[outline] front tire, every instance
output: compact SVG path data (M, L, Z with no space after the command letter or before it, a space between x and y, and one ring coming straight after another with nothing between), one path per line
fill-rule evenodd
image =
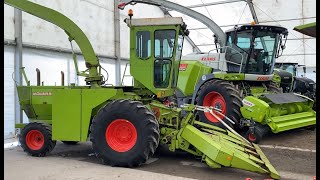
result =
M101 159L103 163L113 166L132 167L138 166L147 161L154 153L159 143L159 125L153 113L144 105L140 102L128 100L116 100L111 102L100 109L94 118L90 129L91 131L90 140L91 140L93 149L97 157Z
M276 93L276 94L283 93L283 89L276 84L276 83L271 81L269 84L267 90L268 88L268 92L269 91Z
M19 140L20 144L24 151L33 156L36 156L41 157L45 156L52 151L56 144L56 141L53 141L52 138L51 126L42 123L32 122L34 123L30 123L23 128L20 135Z
M239 92L239 90L235 89L234 85L233 85L226 81L214 79L207 82L201 87L197 94L196 99L196 105L205 106L212 106L222 110L221 114L223 114L235 122L234 125L221 115L217 113L215 114L232 128L238 128L239 124L239 121L241 117L240 108L242 104ZM197 111L197 114L200 121L226 129L226 127L217 119L208 112Z

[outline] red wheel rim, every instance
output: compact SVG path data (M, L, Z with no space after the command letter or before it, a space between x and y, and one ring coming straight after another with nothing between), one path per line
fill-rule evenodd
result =
M136 144L137 138L137 132L135 127L132 123L127 120L123 119L116 119L107 127L105 135L106 136L106 140L109 146L114 150L118 152L124 152L128 151Z
M249 133L248 138L251 142L254 142L256 140L256 136L252 133Z
M203 102L203 106L211 106L222 110L221 113L225 115L226 113L226 104L224 99L222 95L216 92L209 92L204 98ZM206 118L210 121L216 123L220 121L212 115L208 112L203 113L205 114ZM214 110L213 112L221 119L223 119L223 116L217 113L216 114Z
M42 148L44 144L44 135L38 130L32 130L28 132L26 136L26 143L28 147L32 150L38 150Z

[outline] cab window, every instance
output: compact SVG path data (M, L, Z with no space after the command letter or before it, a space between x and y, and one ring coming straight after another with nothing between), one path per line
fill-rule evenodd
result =
M148 59L151 55L151 45L150 32L148 31L138 31L136 34L136 54L138 58L143 59Z

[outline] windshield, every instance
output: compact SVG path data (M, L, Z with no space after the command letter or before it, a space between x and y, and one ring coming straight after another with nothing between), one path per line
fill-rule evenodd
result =
M170 82L171 64L171 59L173 55L175 43L176 35L176 31L174 30L156 30L154 34L154 54L155 58L154 65L154 87L159 88L164 88L168 87Z
M295 65L291 65L286 64L282 65L277 65L276 68L284 70L294 75L295 77L296 73L296 70Z
M228 63L228 72L239 72L241 66L241 72L245 73L254 74L271 74L273 69L275 56L277 48L279 38L278 34L273 32L252 30L243 31L235 33L233 32L228 34L227 41L227 46L230 46L229 51L227 48L226 55L226 60L234 63ZM241 65L242 60L242 67Z

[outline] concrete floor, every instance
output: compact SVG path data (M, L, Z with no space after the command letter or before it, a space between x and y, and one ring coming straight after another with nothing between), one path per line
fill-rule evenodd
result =
M91 147L91 143L82 143L72 146L68 146L58 142L51 154L43 158L27 156L20 147L4 148L4 180L11 180L19 179L30 180L81 180L122 179L126 180L137 179L172 179L176 180L181 179L199 179L203 180L222 179L240 179L251 178L254 180L265 179L270 177L231 168L214 169L210 168L193 157L185 153L172 153L160 147L154 156L145 164L140 167L134 169L113 167L102 165L99 161L93 154ZM296 130L269 136L265 138L261 144L261 148L275 168L277 169L283 179L287 179L312 180L316 173L316 131Z

